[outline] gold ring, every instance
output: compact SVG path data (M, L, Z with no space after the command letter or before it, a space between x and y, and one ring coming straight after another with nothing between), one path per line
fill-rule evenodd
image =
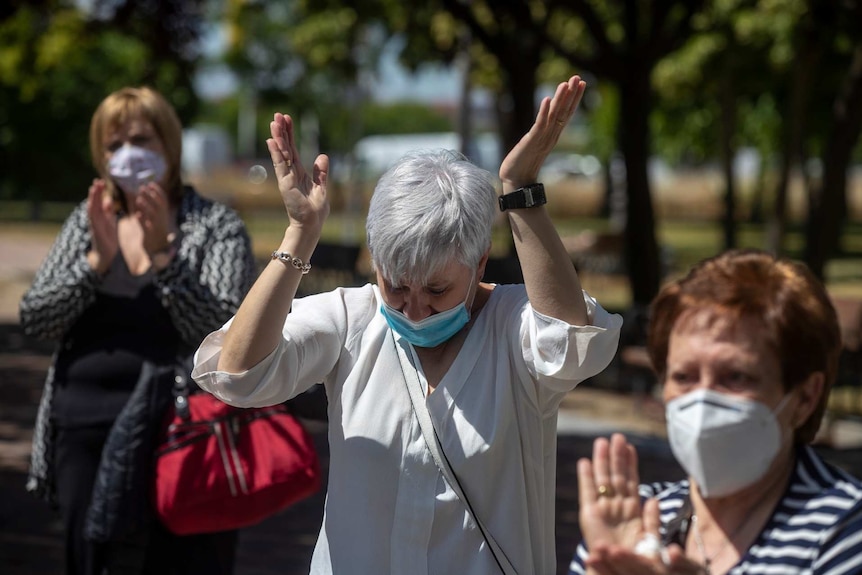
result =
M599 497L610 497L613 495L611 487L606 485L599 485L597 489Z
M561 127L563 127L565 124L566 123L560 120L556 120L556 123Z

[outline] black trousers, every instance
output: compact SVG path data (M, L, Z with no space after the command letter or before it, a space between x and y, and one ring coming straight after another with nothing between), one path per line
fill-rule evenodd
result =
M109 575L133 573L144 575L233 575L238 531L185 536L173 535L156 521L149 536L149 543L141 559L134 560L140 565L128 565L128 558L134 556L111 544L96 544L84 538L84 527L103 447L108 435L110 426L90 426L75 428L56 427L54 458L58 501L64 524L66 575Z

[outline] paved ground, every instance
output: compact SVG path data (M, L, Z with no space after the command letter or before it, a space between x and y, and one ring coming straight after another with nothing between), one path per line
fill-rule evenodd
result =
M62 549L61 529L57 518L48 507L25 492L23 488L34 419L42 382L49 362L50 347L22 336L16 324L0 324L0 474L0 571L5 575L45 575L61 573ZM579 457L590 454L591 438L588 429L600 434L609 429L642 428L654 425L642 417L632 417L634 403L627 397L583 389L567 400L561 427L571 432L560 435L558 486L558 541L560 573L568 560L578 539L575 473L575 463ZM240 534L237 575L297 575L306 573L311 551L322 519L323 492ZM678 473L663 440L640 432L634 436L644 458L645 479L657 479ZM315 439L325 471L328 466L325 423L309 422L309 428ZM580 398L583 411L595 413L603 403L608 417L601 420L580 417L572 407Z
M50 244L25 235L12 236L0 233L0 572L4 575L56 575L62 573L62 543L60 525L52 511L24 491L23 487L35 412L51 348L23 336L17 325L17 302ZM639 449L643 480L673 479L682 475L662 435L663 426L661 407L645 394L607 392L585 386L574 391L564 401L560 419L557 485L557 531L558 573L563 573L578 539L577 515L576 460L589 454L594 436L624 429ZM324 495L321 493L241 533L237 567L237 575L298 575L307 573L311 552L321 520ZM834 448L820 447L821 453L829 460L862 477L862 436L857 425L838 425ZM324 425L314 424L309 427L315 437L325 472L329 464ZM626 380L626 374L613 367L606 371L604 382Z

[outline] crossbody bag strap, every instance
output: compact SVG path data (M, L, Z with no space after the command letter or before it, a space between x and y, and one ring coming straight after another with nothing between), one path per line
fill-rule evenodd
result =
M516 571L501 548L490 533L472 507L451 467L447 458L440 445L439 439L426 406L421 384L416 369L410 362L403 347L396 342L393 335L393 340L400 362L405 383L408 389L412 405L426 443L437 466L443 474L444 478L459 498L465 505L478 527L502 573L506 575L517 575Z

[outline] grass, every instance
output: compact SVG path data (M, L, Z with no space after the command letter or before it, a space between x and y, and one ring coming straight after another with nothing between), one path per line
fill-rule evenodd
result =
M282 239L287 222L287 215L268 213L245 214L244 219L253 241L253 248L257 257L268 257L272 250L277 248ZM331 213L324 225L321 241L332 243L341 243L346 245L365 244L364 219L343 213Z
M657 241L670 252L673 264L671 275L681 273L698 261L723 251L723 238L720 223L713 221L699 221L688 219L672 219L667 217L660 220L656 233ZM29 202L0 202L0 220L3 234L11 234L24 240L35 237L51 238L56 235L62 222L74 207L74 203L45 203L42 208L41 221L34 223L30 221L31 209ZM829 262L826 269L827 285L835 295L862 297L862 222L852 222L846 225L842 242L843 254ZM256 203L238 202L235 206L243 216L253 240L255 255L264 259L280 242L287 222L281 205L271 199L266 202L260 200ZM585 287L609 308L624 309L630 304L630 291L625 277L590 274L584 271L582 278ZM588 212L595 209L594 197L590 197L575 208L554 212L552 216L558 231L563 236L574 236L584 231L605 232L609 229L607 219L593 217L589 214L571 215L579 209ZM333 211L325 224L322 240L331 243L364 244L365 238L363 215L352 215L344 211ZM763 225L740 223L737 229L738 247L762 247L765 242L765 230ZM799 223L791 223L786 233L784 246L790 257L800 258L804 247L804 230ZM505 225L495 227L492 253L497 256L503 255L510 244L510 232Z
M28 201L12 201L6 200L0 202L0 222L3 222L4 230L8 224L29 224L34 218L33 207L33 203ZM41 222L50 223L62 223L71 212L77 204L76 202L43 202L40 206L40 212L37 219Z

